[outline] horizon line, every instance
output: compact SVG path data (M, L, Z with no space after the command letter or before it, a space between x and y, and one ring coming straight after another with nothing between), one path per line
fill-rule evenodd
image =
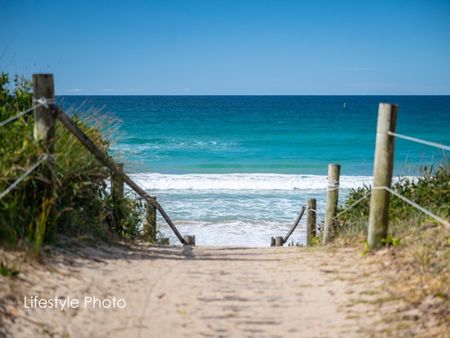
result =
M59 94L55 95L56 97L61 96L71 96L75 97L80 96L103 96L107 97L114 96L128 96L132 97L153 96L165 96L170 97L174 96L181 97L197 97L202 96L204 97L211 96L262 96L260 97L269 96L277 96L281 97L290 96L294 97L303 96L326 96L330 97L355 96L406 96L428 96L432 97L439 96L450 96L450 92L449 94Z

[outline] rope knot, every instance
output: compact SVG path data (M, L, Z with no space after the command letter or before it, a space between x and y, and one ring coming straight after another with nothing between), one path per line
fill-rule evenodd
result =
M339 181L331 179L330 177L328 180L328 185L327 187L329 191L331 191L339 189Z
M49 108L49 104L54 104L55 102L55 100L53 99L42 97L38 99L33 99L33 102L35 102L42 106L43 106L48 109Z

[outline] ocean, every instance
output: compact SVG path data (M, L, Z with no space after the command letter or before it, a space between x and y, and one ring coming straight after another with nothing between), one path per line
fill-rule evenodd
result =
M195 234L198 245L268 246L271 236L284 236L308 198L317 198L318 219L322 220L325 207L327 164L335 163L341 164L341 179L340 200L344 199L349 189L371 183L378 102L394 103L400 105L396 132L450 145L450 96L59 96L58 100L67 112L87 111L89 115L100 111L120 120L119 130L113 135L112 154L116 160L125 163L125 169L143 188L156 197L174 221L182 234ZM395 176L418 176L422 167L435 166L447 161L446 154L434 148L399 139L395 141ZM305 241L305 219L289 240L302 245ZM173 244L177 242L167 225L160 218L158 222L163 237L170 237Z

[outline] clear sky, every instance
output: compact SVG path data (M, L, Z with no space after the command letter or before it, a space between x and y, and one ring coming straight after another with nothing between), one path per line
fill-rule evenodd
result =
M222 94L450 94L450 0L353 0L266 0L236 0L126 1L42 0L30 1L0 0L0 70L29 76L34 72L50 72L55 74L57 94L102 95L125 94L131 95L160 94L179 95Z

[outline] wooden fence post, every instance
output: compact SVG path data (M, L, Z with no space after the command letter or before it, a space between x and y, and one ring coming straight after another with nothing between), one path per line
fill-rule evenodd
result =
M122 201L124 198L124 182L121 176L117 175L112 172L111 175L111 192L114 208L113 212L114 222L114 227L118 230L120 229L123 218L123 214L121 206ZM117 163L117 168L122 172L124 168L124 163Z
M33 132L34 140L41 143L44 146L48 156L48 169L45 174L45 175L49 182L46 187L46 197L52 197L55 190L55 178L53 174L55 165L54 155L55 149L55 123L56 119L53 113L51 106L40 106L34 110L34 128ZM33 90L33 101L35 102L44 97L49 103L53 103L55 98L54 93L54 82L52 74L33 74L32 78Z
M306 244L307 246L311 245L311 239L315 237L316 235L316 217L317 219L316 213L317 215L316 208L316 199L308 199L307 204L307 229Z
M47 163L42 167L41 171L42 175L46 178L47 182L42 185L43 193L43 200L38 202L42 205L42 214L45 215L45 220L38 225L35 236L35 246L36 254L38 254L46 233L53 237L55 228L48 229L47 224L52 224L54 217L54 208L53 208L56 185L56 179L54 174L55 170L55 160L54 156L55 150L55 117L52 106L41 105L34 110L34 128L33 132L34 140L43 146L47 156ZM54 80L52 74L33 74L32 78L33 96L33 106L40 98L45 98L48 104L54 104Z
M283 246L284 244L283 237L281 236L276 236L278 237L273 237L272 240L272 246Z
M34 132L33 130L34 139L39 142L43 142L43 144L47 149L50 154L54 154L55 144L55 118L51 107L40 106L34 110ZM54 100L54 82L52 74L33 74L32 78L33 90L33 101L35 102L43 97L52 104Z
M111 192L113 200L116 203L124 198L124 182L121 176L113 174L112 172L111 177ZM117 163L117 166L122 172L124 168L124 163Z
M374 178L373 187L370 200L370 206L368 232L368 241L369 249L374 249L382 246L382 240L386 238L388 230L388 217L390 193L383 189L377 189L377 187L391 187L394 161L394 149L395 137L388 134L388 132L395 132L396 127L398 106L393 104L379 103L377 127L376 142L374 164Z
M187 235L183 236L184 242L185 240L185 245L191 246L195 246L195 235Z
M152 205L149 203L147 203L146 210L146 222L144 228L144 236L148 241L152 243L156 243L157 228L156 217L156 208Z
M338 200L339 183L340 171L340 165L336 164L329 164L328 169L328 181L326 214L323 233L323 244L326 244L330 242L334 231L333 227L337 210Z

